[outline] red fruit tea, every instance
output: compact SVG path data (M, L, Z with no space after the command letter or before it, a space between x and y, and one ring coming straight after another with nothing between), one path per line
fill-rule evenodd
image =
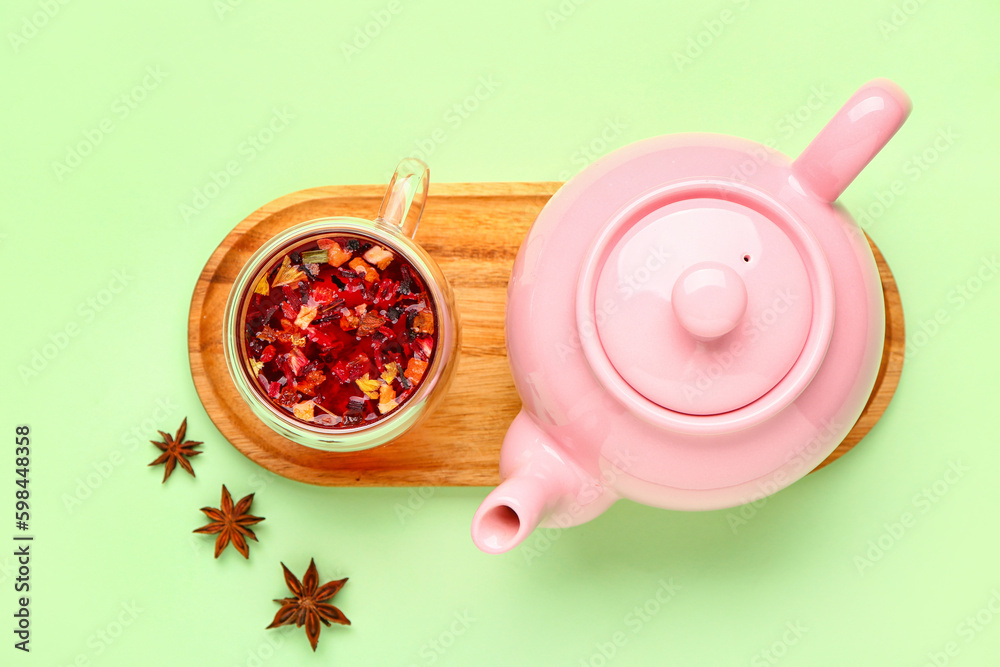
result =
M287 253L255 285L245 314L244 353L258 389L274 407L305 423L334 428L352 428L372 424L391 415L416 392L433 358L437 340L434 304L417 270L403 256L371 239L357 235L337 235L308 242Z

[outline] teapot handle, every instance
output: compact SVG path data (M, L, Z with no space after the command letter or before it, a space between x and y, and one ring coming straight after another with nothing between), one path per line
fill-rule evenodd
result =
M405 235L411 238L415 235L427 197L429 185L429 167L422 161L416 158L408 157L399 162L388 186L375 221L398 229Z
M792 166L793 174L803 186L824 201L833 202L894 135L906 119L911 109L910 99L898 85L886 79L875 79L858 90L819 133L794 162Z

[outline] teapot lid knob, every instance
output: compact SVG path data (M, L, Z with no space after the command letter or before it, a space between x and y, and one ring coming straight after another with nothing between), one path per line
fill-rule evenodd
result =
M705 341L716 339L732 331L741 320L746 312L748 299L746 286L739 274L727 265L719 262L703 262L690 267L679 276L673 287L671 302L674 313L682 327L695 338Z

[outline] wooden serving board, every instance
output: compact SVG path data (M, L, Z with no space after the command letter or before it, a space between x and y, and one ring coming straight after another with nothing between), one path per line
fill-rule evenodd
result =
M441 405L422 424L394 442L370 450L348 453L326 452L305 447L279 436L258 420L239 395L227 371L222 348L222 320L228 294L236 276L250 255L277 233L299 222L336 215L370 219L377 213L385 186L335 186L307 189L277 199L248 216L222 241L205 266L194 289L189 318L189 354L194 384L209 415L224 436L243 454L267 469L294 480L321 485L370 486L470 486L499 484L498 459L503 436L521 405L507 363L503 331L506 286L517 249L538 213L562 183L513 183L432 184L416 240L439 262L455 293L462 329L462 346L456 377ZM871 244L880 270L887 311L886 345L878 380L865 410L846 439L819 467L825 466L854 446L882 415L895 390L903 363L904 331L902 307L894 279L879 250Z

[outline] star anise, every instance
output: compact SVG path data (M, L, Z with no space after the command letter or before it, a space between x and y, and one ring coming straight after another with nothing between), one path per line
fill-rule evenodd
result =
M163 481L164 483L174 470L177 463L194 477L195 473L188 458L204 452L194 450L193 448L204 443L197 441L184 441L186 432L187 422L185 417L175 436L171 437L168 433L158 431L164 441L149 441L163 452L158 458L149 464L149 466L165 464Z
M312 558L310 564L301 582L282 564L286 584L295 597L273 600L281 605L268 629L293 624L299 627L305 626L305 630L313 651L317 649L321 622L329 628L331 622L346 625L351 624L342 611L328 602L346 584L347 578L332 581L318 587L318 575L314 560Z
M239 553L248 559L249 553L247 537L257 542L256 534L248 527L265 519L248 514L251 505L254 497L253 493L246 496L234 505L228 489L223 484L221 505L219 509L204 506L201 510L212 522L192 532L204 534L217 534L214 558L218 558L221 553L231 541Z

